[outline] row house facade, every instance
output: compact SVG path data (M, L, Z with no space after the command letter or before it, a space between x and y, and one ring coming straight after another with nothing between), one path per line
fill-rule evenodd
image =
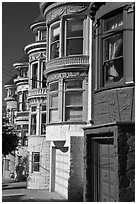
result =
M135 169L134 132L135 122L134 115L134 37L134 3L128 2L53 2L44 2L39 4L40 10L40 15L30 27L31 30L35 37L35 41L24 48L25 54L25 64L15 63L14 66L22 75L27 70L27 75L19 76L14 80L17 88L18 102L17 100L18 107L16 123L21 137L27 138L27 153L29 160L29 174L27 184L27 189L43 189L56 192L63 196L70 201L114 202L119 201L134 201L134 174ZM26 104L24 107L21 100L26 100ZM28 132L27 135L24 130L26 124Z
M13 127L17 126L16 125L16 118L17 106L17 102L16 97L17 99L16 92L16 87L14 83L14 78L16 78L16 75L12 77L4 86L6 90L6 95L5 99L6 107L4 118L5 117L8 119L7 124ZM15 170L15 156L10 154L2 158L2 177L9 179L12 171L13 173Z

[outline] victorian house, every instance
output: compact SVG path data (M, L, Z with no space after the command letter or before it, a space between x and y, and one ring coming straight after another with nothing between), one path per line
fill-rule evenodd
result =
M89 6L93 32L92 39L92 61L89 62L92 64L91 91L91 125L84 128L85 137L84 154L84 201L99 202L117 202L134 201L135 197L135 102L134 98L135 84L134 76L135 48L135 13L134 8L135 4L131 2L101 2L94 2Z
M40 16L31 24L30 28L35 37L35 41L24 47L26 61L13 64L19 73L18 77L14 80L17 88L18 100L18 108L16 121L20 136L24 144L28 144L27 153L29 160L29 175L27 183L27 189L43 189L56 192L70 201L114 202L119 201L134 201L134 178L135 172L134 129L135 125L134 112L134 37L134 3L124 2L44 2L39 4L40 10ZM18 155L21 156L21 149Z
M28 59L27 55L24 55L18 62L14 63L13 66L16 70L17 72L17 76L14 80L14 83L16 87L17 101L17 107L16 122L16 126L17 134L19 138L18 151L17 149L16 154L15 167L23 158L28 156L28 134L29 120L29 116L28 101L27 101L29 85L28 80Z

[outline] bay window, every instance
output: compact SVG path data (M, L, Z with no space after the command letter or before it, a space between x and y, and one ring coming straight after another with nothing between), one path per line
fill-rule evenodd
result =
M80 122L83 118L83 101L82 97L83 95L82 84L82 80L69 80L71 81L66 81L65 86L65 121L69 121L80 120Z
M33 152L32 155L32 172L39 172L40 170L40 153L38 152Z
M36 129L37 119L36 108L38 107L35 106L33 107L31 107L31 122L30 131L30 135L36 135Z
M32 89L37 88L38 74L38 63L34 63L33 65L32 63Z
M50 122L57 122L58 120L58 82L52 82L54 83L50 83L49 88L50 86L49 90L50 90L49 106L49 118Z

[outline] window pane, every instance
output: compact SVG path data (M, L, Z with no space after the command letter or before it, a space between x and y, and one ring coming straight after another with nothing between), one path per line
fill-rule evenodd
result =
M113 82L120 81L123 77L123 58L122 58L120 59L119 59L111 61L105 63L104 65L105 71L104 69L105 73L105 81L111 83L109 82Z
M45 88L46 86L46 79L44 75L43 74L42 83L42 88Z
M32 88L37 88L37 78L38 64L36 63L32 65Z
M41 121L42 119L41 124L41 134L45 134L46 132L46 113L43 113L41 117L42 117Z
M33 166L33 171L35 171L39 172L39 166L40 168L39 163L34 163Z
M59 41L60 33L60 25L58 22L57 24L51 27L51 43L55 41Z
M42 105L42 111L46 111L46 105Z
M68 20L67 23L67 37L74 37L83 36L83 20L76 20L72 19L74 20Z
M68 39L67 42L67 55L70 55L83 54L83 38L75 38L73 39Z
M54 108L57 107L58 107L58 95L54 95L50 96L50 108L53 107L51 108L55 107Z
M66 120L82 120L82 107L74 107L76 108L72 107L74 108L66 108Z
M32 108L31 106L31 111L34 112L35 112L37 108L38 107L34 106Z
M31 127L30 134L36 134L36 115L31 115Z
M57 42L51 45L51 49L50 58L53 59L59 57L59 42Z
M50 122L58 122L58 110L50 110Z
M106 19L104 23L104 30L107 31L117 28L123 25L123 14L121 13L111 18Z
M82 88L82 81L80 80L71 80L67 82L66 83L66 89L71 89Z
M54 82L56 83L51 83L50 86L50 91L57 91L58 89L58 82Z
M69 105L74 105L74 106L78 105L82 105L82 93L80 92L68 92L70 93L66 93L66 106Z
M35 162L39 162L40 160L40 154L38 153L34 153L33 161Z
M115 59L113 58L115 58L123 55L123 34L121 33L114 35L113 36L106 39L105 40L105 60Z

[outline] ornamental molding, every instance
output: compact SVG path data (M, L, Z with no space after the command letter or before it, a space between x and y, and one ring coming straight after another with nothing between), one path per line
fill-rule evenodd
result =
M48 84L49 82L61 79L77 78L84 78L88 77L88 74L85 72L63 72L65 73L60 73L52 74L48 76L47 80Z
M72 14L80 14L78 13L82 14L82 11L85 15L85 11L88 7L88 5L86 4L82 5L78 5L74 4L71 3L71 5L68 5L69 3L65 2L67 3L59 4L61 3L53 4L48 7L47 8L44 13L46 17L46 24L48 24L53 20L62 16ZM66 4L65 6L64 4L65 4Z
M47 102L47 98L45 97L40 97L42 98L36 97L32 98L30 98L28 99L29 105L29 106L34 105L38 105L42 103L46 103Z
M77 56L65 57L52 60L47 62L46 65L46 71L45 69L44 74L45 76L51 72L56 71L62 70L65 69L75 69L73 68L82 69L80 68L84 69L88 67L89 65L89 58L90 57L82 55L84 56Z
M29 85L27 84L23 84L25 83L21 84L19 85L21 86L17 86L17 94L18 92L27 91L29 89Z
M46 52L45 51L43 52L39 52L30 54L29 58L29 62L30 62L37 60L41 60L39 59L45 60L46 58Z
M125 9L127 12L128 13L133 12L134 11L135 3L130 3L132 4L126 5Z

